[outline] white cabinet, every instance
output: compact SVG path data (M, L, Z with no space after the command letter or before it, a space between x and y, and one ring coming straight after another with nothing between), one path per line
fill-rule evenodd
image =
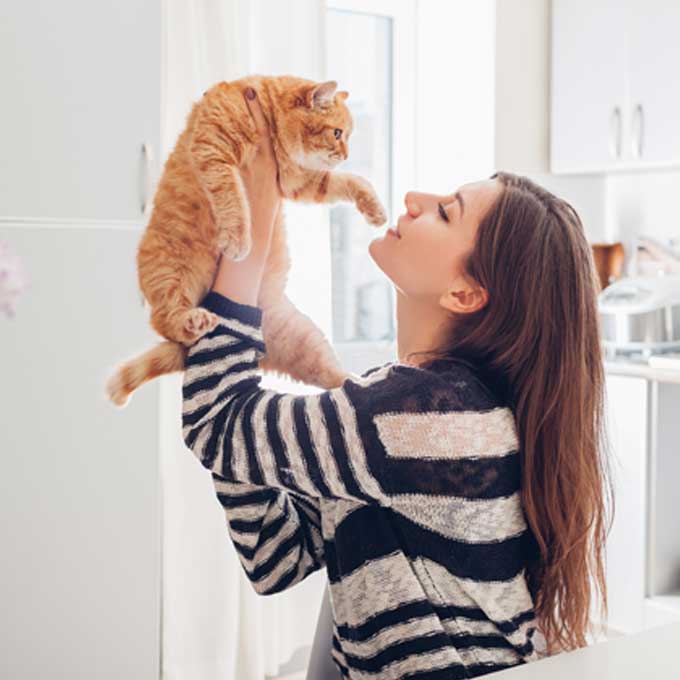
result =
M617 0L594 1L590 0L554 0L552 12L552 47L550 152L552 172L581 171L605 168L615 163L623 119L627 114L625 107L624 50L624 14Z
M611 472L615 497L615 512L614 521L606 544L606 571L609 611L608 626L615 631L630 632L642 629L645 591L645 580L647 479L648 381L643 378L609 375L606 380L607 398L607 414L612 453Z
M596 2L585 0L553 0L552 10L551 111L551 171L557 173L578 173L674 166L680 166L680 89L677 85L677 67L680 62L680 3L663 0L603 0Z
M609 609L608 626L614 632L628 633L680 620L680 535L678 528L677 480L680 473L680 422L677 416L680 411L680 382L654 380L642 377L609 374L606 381L608 429L613 453L611 469L615 495L615 517L606 547L606 570Z
M657 425L651 430L649 466L648 464L650 497L648 505L648 549L645 609L645 626L649 627L680 620L680 514L677 489L680 473L680 383L661 382L652 384L651 394L653 407L650 411L652 420Z
M628 0L628 57L629 93L628 104L631 117L629 131L629 148L624 150L624 158L641 166L656 165L680 164L680 79L678 75L680 67L680 3L675 0Z
M0 517L0 678L15 680L51 679L152 680L160 675L160 563L159 382L142 387L126 410L116 410L104 395L104 382L114 364L157 342L138 292L135 251L145 222L141 212L144 172L141 151L143 141L158 152L161 118L161 2L106 2L29 0L2 3L0 10L0 80L2 87L0 138L0 238L24 261L30 285L20 298L14 319L0 312Z
M146 171L141 147L144 142L158 155L160 135L161 95L161 5L159 1L87 2L83 0L31 0L21 3L3 2L0 11L0 81L2 85L0 144L3 160L0 164L0 215L25 218L140 219Z
M157 381L141 388L126 410L118 410L104 397L104 381L111 363L155 342L136 294L135 255L138 233L134 228L0 227L0 238L20 254L31 277L31 288L23 294L13 320L0 313L0 463L0 543L3 549L0 564L0 678L11 680L55 679L153 680L159 677L160 620L160 574L159 387Z

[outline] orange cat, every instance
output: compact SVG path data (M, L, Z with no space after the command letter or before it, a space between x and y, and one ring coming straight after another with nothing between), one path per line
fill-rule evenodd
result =
M166 163L155 195L152 216L139 244L137 259L140 288L151 309L150 325L167 340L119 367L106 383L107 395L116 405L124 405L133 391L150 379L183 369L187 347L216 326L215 316L197 306L212 286L220 253L233 260L244 259L251 247L249 207L238 167L249 162L256 150L257 132L242 95L248 85L255 89L270 131L284 198L308 202L352 201L371 225L385 224L386 215L370 183L354 174L330 172L333 167L347 157L347 144L354 125L345 101L349 93L336 91L335 81L320 83L290 76L270 77L252 76L216 84L192 107L187 123ZM291 303L284 293L290 263L283 217L275 223L257 305L262 308L262 332L267 350L258 367L327 389L341 385L348 374L340 367L335 353L320 329Z

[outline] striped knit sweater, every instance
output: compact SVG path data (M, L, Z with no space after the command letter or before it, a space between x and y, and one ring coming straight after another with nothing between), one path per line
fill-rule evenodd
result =
M521 507L518 442L512 411L496 401L468 364L447 362L446 367L426 369L391 362L346 380L341 387L311 395L294 395L261 388L258 361L264 354L260 307L242 304L212 291L201 305L221 317L219 325L189 348L183 386L183 440L211 473L218 500L224 508L229 532L244 569L257 592L268 595L289 588L325 565L329 581L334 622L333 658L344 677L359 680L393 679L434 680L474 677L543 657L545 645L524 576L530 536Z

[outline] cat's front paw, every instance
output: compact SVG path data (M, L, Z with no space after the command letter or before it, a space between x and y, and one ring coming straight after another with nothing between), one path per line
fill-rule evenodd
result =
M244 229L241 233L225 232L219 232L217 241L218 247L227 259L235 261L239 261L245 259L251 250L252 244L249 229Z
M378 198L372 190L362 188L356 193L355 202L357 208L371 225L380 226L386 223L387 219L386 213Z

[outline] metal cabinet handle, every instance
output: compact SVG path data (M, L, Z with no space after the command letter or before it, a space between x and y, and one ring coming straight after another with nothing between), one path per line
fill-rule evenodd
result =
M632 153L635 158L641 158L643 153L643 139L644 121L642 104L638 104L635 108L633 114L634 127L635 133L631 141Z
M622 128L621 109L619 106L615 106L610 117L610 153L614 158L619 159L621 156L621 140Z
M141 205L141 213L145 216L149 216L151 210L152 198L153 165L154 159L152 146L145 142L141 145L143 167L142 172Z

